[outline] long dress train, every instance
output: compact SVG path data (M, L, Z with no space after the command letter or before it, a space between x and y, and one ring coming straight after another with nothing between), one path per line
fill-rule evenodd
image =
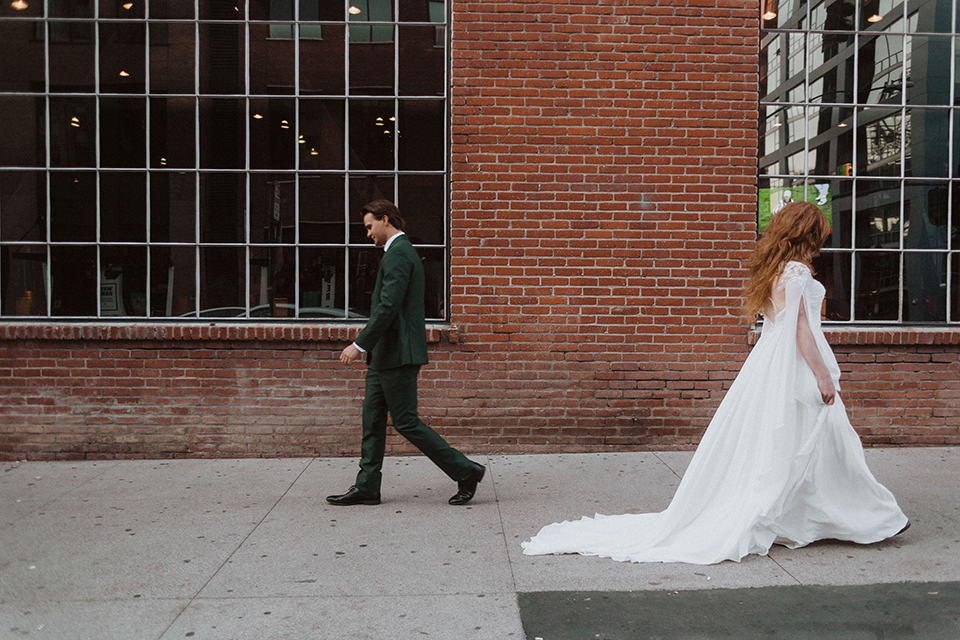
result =
M772 318L765 320L760 337L710 423L668 509L658 513L590 517L548 525L522 547L526 555L577 553L635 562L676 562L712 564L728 560L739 561L748 554L766 555L774 542L794 549L826 538L865 543L877 542L897 534L908 522L892 494L875 479L866 465L860 439L852 427L839 394L832 405L823 404L813 372L798 351L796 337L800 305L805 304L806 315L818 347L839 391L839 367L820 327L820 308L826 291L803 263L789 262L777 286L785 292L785 307Z

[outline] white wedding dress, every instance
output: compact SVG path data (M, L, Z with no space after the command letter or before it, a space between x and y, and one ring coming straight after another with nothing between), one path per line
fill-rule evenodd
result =
M803 263L789 262L776 288L785 293L785 305L774 317L765 319L760 337L710 423L668 509L659 513L595 516L548 525L522 547L526 555L578 553L634 562L681 562L707 565L728 560L739 561L748 554L766 555L774 542L794 549L820 539L836 539L870 544L898 534L908 522L891 493L876 481L866 465L860 439L849 422L839 394L831 406L822 402L814 374L798 351L796 335L800 305L804 303L809 325L838 390L839 368L820 327L820 308L826 291Z

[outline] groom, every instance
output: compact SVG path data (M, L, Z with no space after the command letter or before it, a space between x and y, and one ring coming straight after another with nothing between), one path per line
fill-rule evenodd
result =
M424 296L425 278L421 261L404 231L404 222L394 204L381 198L362 207L364 225L368 237L386 251L377 272L369 320L354 343L344 349L340 356L341 363L351 364L366 352L368 366L362 417L363 427L360 468L355 484L345 494L326 497L328 502L335 505L380 504L381 471L385 449L387 413L391 416L394 428L412 443L452 479L458 483L458 491L448 502L453 505L464 505L472 499L486 467L469 460L419 419L417 407L417 379L420 368L427 360Z

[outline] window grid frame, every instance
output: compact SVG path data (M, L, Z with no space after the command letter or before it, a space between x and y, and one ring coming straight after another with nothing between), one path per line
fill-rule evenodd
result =
M760 18L760 55L779 38L781 47L786 46L792 34L803 33L804 59L803 85L805 102L799 103L787 99L795 87L789 74L790 52L778 54L776 88L766 94L778 96L768 101L760 94L760 117L763 124L773 116L765 111L774 107L774 114L796 106L804 110L803 174L775 172L765 173L770 166L782 170L793 154L784 150L791 145L783 143L784 135L775 151L759 158L758 179L779 182L783 186L804 185L804 193L815 180L837 180L837 175L811 173L810 155L813 136L809 130L811 110L823 108L850 109L852 155L850 234L849 246L823 247L822 254L848 254L849 281L848 288L849 320L823 320L834 326L871 325L920 325L943 326L960 322L953 312L954 299L960 292L954 289L953 268L960 260L960 249L953 241L954 199L949 195L960 186L960 175L955 175L954 162L960 154L954 143L955 120L960 116L960 105L951 100L946 105L908 104L906 87L913 59L907 47L913 37L941 37L950 39L950 92L957 80L957 56L960 52L960 29L957 25L958 3L952 3L949 32L911 31L911 15L907 0L900 0L899 12L892 22L900 21L903 30L893 32L860 28L863 2L855 2L855 29L835 31L823 29L766 27ZM864 178L897 182L899 189L898 216L898 290L897 319L877 320L856 318L858 256L893 252L891 248L857 247L857 208L858 192ZM901 87L899 104L859 102L861 39L877 35L899 36L903 52L899 70ZM899 176L863 176L858 161L861 115L865 110L896 107L900 121ZM947 111L947 176L908 176L906 168L907 152L907 127L910 111L915 108ZM940 248L906 248L905 243L905 221L908 185L935 182L946 183L948 189L945 246ZM944 321L904 321L906 256L923 254L942 255L945 262ZM815 101L811 95L813 58L811 43L815 37L829 35L853 36L853 43L847 47L849 53L840 52L816 66L841 68L847 58L853 61L853 101L849 103ZM810 25L813 11L818 8L807 2L805 14L798 19L805 25ZM762 164L762 160L771 154L779 158L769 164ZM764 125L762 138L771 134Z
M1 97L44 98L44 167L3 166L2 171L35 171L44 174L45 210L45 240L1 240L0 246L43 246L47 257L43 264L46 313L26 316L10 314L0 316L4 320L55 321L121 320L139 322L146 321L247 320L276 322L301 320L300 273L301 247L343 249L343 273L337 276L344 289L344 318L309 318L319 323L350 322L351 287L349 273L352 249L372 250L369 244L350 238L350 223L356 215L349 210L351 177L390 174L393 184L392 198L398 205L401 175L434 175L442 178L442 243L417 243L417 249L440 249L443 253L443 271L439 289L444 317L427 317L428 322L449 322L450 314L450 141L451 5L444 1L444 22L400 21L400 2L392 0L392 21L362 21L362 25L390 25L393 29L394 76L391 96L352 93L350 85L350 1L344 0L344 20L300 21L300 2L293 2L294 21L250 19L250 0L245 0L243 20L208 20L201 18L198 0L193 1L194 18L152 19L148 0L142 18L101 18L99 2L93 0L93 18L51 17L49 3L44 3L43 17L4 17L3 21L43 22L44 92L3 91ZM343 103L343 165L338 169L302 170L299 149L295 147L293 169L253 169L251 163L251 100L287 98L294 102L295 131L300 133L301 98L319 98ZM399 125L401 100L427 100L442 103L443 166L437 170L399 169L399 134L393 140L393 167L388 170L358 170L350 167L350 103L354 99L390 100ZM134 171L146 175L145 241L105 241L102 236L101 173ZM145 101L145 156L141 167L103 167L101 155L101 101L104 97L133 98ZM93 166L52 166L51 97L94 98L96 125ZM294 315L290 317L251 317L251 251L257 247L292 249L294 254ZM101 89L101 24L134 24L144 24L144 93L111 93ZM301 26L336 26L344 30L344 84L342 93L302 96L300 82ZM52 240L52 174L84 170L95 174L95 241ZM58 22L90 24L93 28L94 76L92 91L66 93L51 91L50 25ZM222 169L201 165L201 99L243 99L244 127L244 168ZM443 94L434 95L400 95L400 26L443 28ZM300 177L332 175L342 177L344 202L344 241L340 243L302 243L300 231ZM290 173L294 178L294 242L288 243L252 242L251 211L252 175ZM99 291L104 283L102 249L109 246L145 248L145 315L104 315ZM251 25L272 25L286 24L292 28L294 95L263 94L251 92ZM153 98L189 98L192 103L193 116L194 164L193 168L160 168L152 166L151 110ZM154 24L193 24L193 93L152 93L150 26ZM243 94L201 93L201 26L211 24L242 26L244 71ZM95 315L53 315L53 247L94 247L96 264ZM202 269L204 248L243 248L244 252L243 295L245 310L242 317L203 317ZM193 176L194 242L155 242L153 238L151 185L155 174L187 173ZM219 173L243 174L243 240L239 242L204 242L202 237L201 176ZM193 248L193 316L153 314L153 247Z

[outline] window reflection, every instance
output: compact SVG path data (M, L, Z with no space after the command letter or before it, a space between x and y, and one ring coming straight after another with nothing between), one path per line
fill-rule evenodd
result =
M204 243L220 243L241 242L245 240L246 179L243 173L217 173L200 173L200 241Z
M196 251L194 247L169 246L151 246L150 251L150 303L152 316L171 317L196 316Z
M893 321L899 320L900 286L900 254L893 252L858 253L856 258L855 319L862 321L880 320Z
M344 178L340 175L308 175L300 177L300 242L306 244L340 244L346 242L345 233L346 226L344 200Z
M852 254L848 252L827 252L818 254L813 260L813 265L816 279L824 285L826 292L822 313L825 320L836 321L846 321L851 319L850 310L850 279Z
M146 242L146 174L142 172L100 172L100 212L101 240L105 242Z
M947 182L907 182L904 191L904 247L922 249L947 249L947 234L949 187Z
M106 246L101 249L100 262L99 299L101 316L145 316L147 309L146 280L146 255L147 251L145 246Z
M901 201L901 187L899 181L871 181L863 180L856 183L856 218L857 224L856 235L857 247L872 248L900 248Z
M903 320L907 322L942 322L946 320L946 277L947 253L916 253L906 252L904 256L904 301Z

